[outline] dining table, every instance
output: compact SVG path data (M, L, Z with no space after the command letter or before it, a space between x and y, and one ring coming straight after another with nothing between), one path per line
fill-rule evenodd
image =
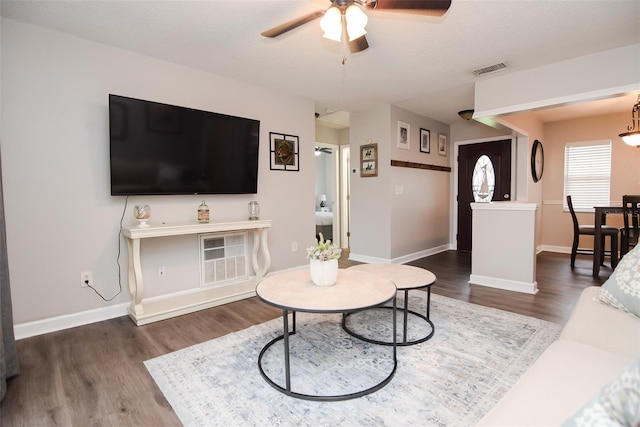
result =
M593 208L595 213L594 230L594 246L593 269L592 273L594 277L599 275L600 267L604 259L603 244L602 226L606 224L606 219L607 215L620 215L624 213L624 210L622 206L597 206ZM616 267L618 256L612 258L612 268ZM619 248L612 248L610 249L617 252Z

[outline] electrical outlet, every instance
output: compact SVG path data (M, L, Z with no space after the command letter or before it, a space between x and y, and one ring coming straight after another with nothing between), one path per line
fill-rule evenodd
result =
M165 266L160 266L158 269L158 278L161 279L165 278L166 274L166 271Z
M296 242L292 242L291 245L291 251L293 252L297 252L298 250L298 243Z
M86 287L90 285L93 286L93 281L92 272L90 271L84 271L82 272L81 273L81 287Z

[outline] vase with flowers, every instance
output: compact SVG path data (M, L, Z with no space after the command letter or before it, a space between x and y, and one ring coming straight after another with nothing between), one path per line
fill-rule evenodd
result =
M312 282L318 286L330 286L336 283L338 272L338 259L340 258L342 250L337 244L331 242L331 240L325 240L323 235L319 232L319 238L316 239L315 245L307 248L307 256L310 260L310 271Z

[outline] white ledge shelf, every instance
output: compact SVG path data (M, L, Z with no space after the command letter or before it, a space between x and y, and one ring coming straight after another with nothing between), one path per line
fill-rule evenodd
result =
M130 292L132 299L128 312L130 317L138 326L246 298L250 297L255 295L255 286L266 274L270 266L271 260L267 242L267 231L271 226L271 220L255 220L234 222L202 224L198 223L149 225L145 227L122 227L122 234L126 238L129 256L128 280ZM154 238L164 238L174 236L226 232L232 231L250 231L253 235L252 264L256 277L246 282L234 284L216 289L200 289L185 295L145 302L143 297L144 291L144 282L142 272L140 250L141 239ZM262 255L263 265L259 265L258 258L259 251Z
M245 221L221 223L207 223L171 224L149 225L146 227L139 227L135 226L129 227L122 228L123 236L133 239L173 236L192 234L200 234L216 232L247 230L267 228L271 226L271 220L258 220L254 221Z

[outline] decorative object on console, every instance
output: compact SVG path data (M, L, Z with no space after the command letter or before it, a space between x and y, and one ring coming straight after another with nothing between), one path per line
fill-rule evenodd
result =
M377 151L377 144L371 142L371 140L367 140L368 144L360 146L360 159L361 163L360 174L361 177L374 177L378 175L377 160L378 160Z
M271 170L299 171L299 136L287 135L279 133L270 132L270 166Z
M632 124L627 127L627 132L620 134L619 137L621 137L626 144L640 148L640 94L638 94L638 99L636 103L632 109Z
M209 223L209 208L205 201L203 200L201 204L198 206L197 217L199 223Z
M150 225L145 221L150 218L151 210L149 205L134 205L134 216L138 221L138 227L146 227Z
M256 201L250 201L248 205L249 213L249 220L259 220L259 216L260 210L259 203Z
M330 286L336 283L338 273L338 259L340 258L342 250L337 244L331 242L331 240L325 240L323 234L319 232L319 237L316 241L315 245L307 248L307 256L310 260L310 273L313 283L319 286Z

